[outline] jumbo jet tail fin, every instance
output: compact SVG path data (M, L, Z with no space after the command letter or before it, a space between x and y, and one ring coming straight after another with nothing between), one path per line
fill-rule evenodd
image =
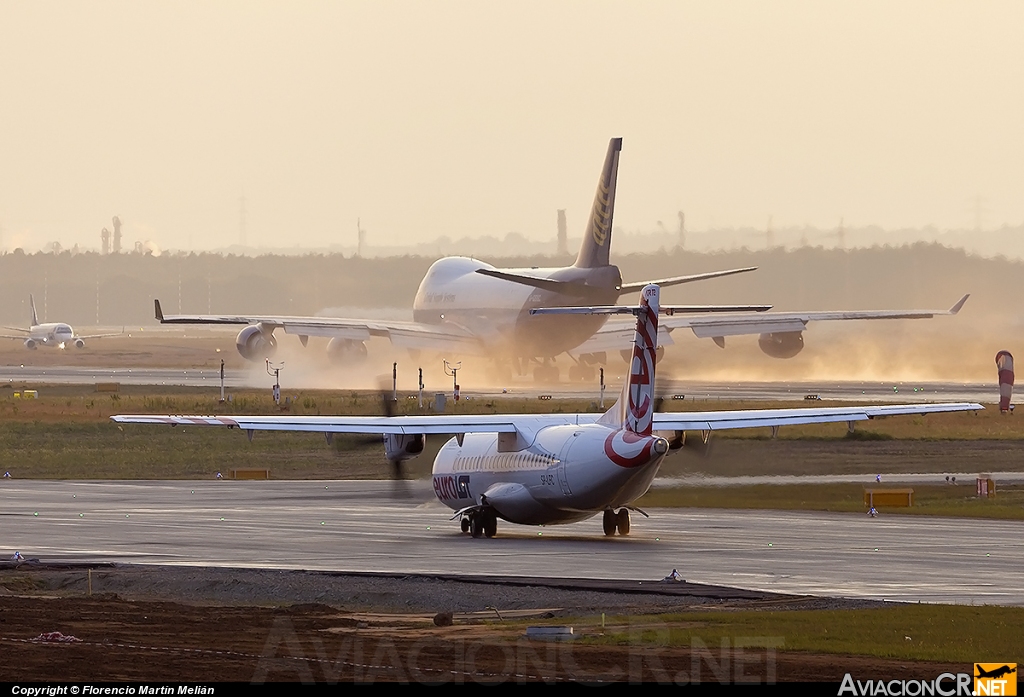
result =
M614 204L618 165L622 142L622 138L613 138L610 142L596 192L591 213L574 266L578 268L590 268L606 266L610 263L610 251Z
M31 326L36 326L39 324L36 309L34 303L34 298L32 294L30 294L31 321Z
M622 428L635 434L649 436L653 432L654 390L660 302L660 287L652 284L645 287L640 294L640 304L636 314L637 319L630 370L618 401L597 422Z

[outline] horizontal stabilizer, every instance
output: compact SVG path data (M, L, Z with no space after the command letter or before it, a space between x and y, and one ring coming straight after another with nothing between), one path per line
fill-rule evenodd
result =
M544 290L580 297L586 297L601 292L602 289L594 287L578 281L564 281L511 273L490 269L478 269L476 273Z
M677 314L726 312L764 312L771 309L772 305L670 305L660 307L660 314L670 316ZM563 314L586 315L607 315L628 314L637 315L641 310L641 306L597 306L593 307L571 307L535 308L530 310L530 314Z
M676 285L727 276L756 270L759 267L745 267L741 268L705 273L689 275L656 280L624 284L619 288L620 295L639 291L649 284L655 284L661 287Z

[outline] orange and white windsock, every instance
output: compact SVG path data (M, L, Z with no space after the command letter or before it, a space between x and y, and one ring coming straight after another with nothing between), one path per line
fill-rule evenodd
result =
M995 360L998 370L998 374L1000 393L1000 400L999 405L1000 411L1004 413L1010 411L1010 403L1014 381L1013 358L1011 354L1004 350L997 353Z

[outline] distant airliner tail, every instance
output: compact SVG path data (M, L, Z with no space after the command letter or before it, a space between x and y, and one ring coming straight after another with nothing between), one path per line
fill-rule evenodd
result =
M609 144L605 162L601 173L591 212L576 261L573 265L578 268L590 268L606 266L610 263L610 249L618 165L622 142L622 138L612 138Z
M31 326L37 326L39 323L36 310L34 303L34 297L30 294L31 321Z
M619 398L615 405L599 419L599 423L623 428L638 435L651 436L653 431L655 369L657 357L658 326L660 305L660 287L652 284L645 287L641 292L629 374Z

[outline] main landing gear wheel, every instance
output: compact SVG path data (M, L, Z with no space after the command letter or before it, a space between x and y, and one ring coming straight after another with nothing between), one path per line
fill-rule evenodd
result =
M617 525L617 516L613 510L608 509L603 512L603 531L606 536L614 536Z
M461 531L464 533L468 533L470 529L470 521L468 517L463 517L460 523Z
M496 515L492 513L485 514L483 523L484 535L488 538L492 538L496 535L497 521Z
M568 374L570 382L588 382L594 380L596 375L595 370L593 367L585 365L574 365L569 368Z
M481 516L475 515L470 518L470 533L473 538L480 538L483 534L483 528Z
M620 535L625 536L629 534L630 528L630 518L628 509L623 508L620 509L615 517L617 530Z
M556 365L542 365L536 367L534 370L534 380L539 383L557 383L559 379L559 371Z

